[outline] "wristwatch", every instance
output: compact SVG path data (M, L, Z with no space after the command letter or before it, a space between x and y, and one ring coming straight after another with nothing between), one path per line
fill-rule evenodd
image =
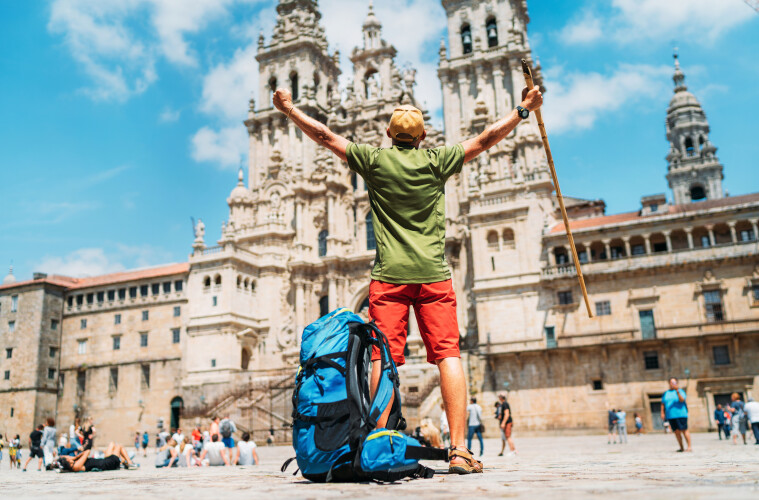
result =
M529 110L521 106L517 106L516 109L520 118L525 119L529 118Z

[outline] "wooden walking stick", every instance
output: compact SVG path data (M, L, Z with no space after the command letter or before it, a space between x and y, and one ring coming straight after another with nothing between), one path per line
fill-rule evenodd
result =
M589 317L593 319L593 314L591 308L589 299L572 233L570 227L568 217L559 184L550 148L542 116L541 110L537 108L534 112L539 128L542 141L546 154L548 164L552 178L570 246L579 282L582 292L587 311ZM531 70L526 60L522 58L521 62L525 80L528 89L532 90L534 86Z

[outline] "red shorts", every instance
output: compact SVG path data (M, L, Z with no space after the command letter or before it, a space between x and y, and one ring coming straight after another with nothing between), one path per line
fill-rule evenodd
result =
M394 284L372 280L369 291L369 315L376 323L379 328L387 337L391 354L397 366L405 364L404 351L408 330L409 307L413 306L422 339L426 347L428 362L432 364L449 357L460 357L458 323L457 325L456 299L451 279L441 282L422 284ZM379 349L375 347L371 360L380 360Z

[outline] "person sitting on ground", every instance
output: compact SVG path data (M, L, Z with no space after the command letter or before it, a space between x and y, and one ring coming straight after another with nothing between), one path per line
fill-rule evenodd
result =
M212 421L210 425L209 432L210 436L212 437L215 435L219 436L219 440L221 437L219 433L219 427L220 417L216 416Z
M178 458L177 462L179 467L190 467L196 465L195 455L195 451L192 445L191 440L189 436L185 436L182 440L177 447L177 454Z
M224 445L219 439L219 434L213 434L211 438L211 442L206 445L200 456L200 460L204 465L213 466L227 466L231 464L227 455L227 451Z
M177 443L171 438L165 444L158 448L155 463L156 468L170 467L174 465L177 459L177 452L176 447Z
M181 428L177 428L172 436L172 437L176 442L181 444L183 441L185 436L184 435Z
M237 451L234 462L237 465L258 465L259 461L256 449L257 447L255 442L250 439L250 434L247 432L243 432L241 440L237 444Z
M523 90L521 106L485 129L476 137L453 146L425 149L419 147L426 136L423 111L408 104L395 108L386 132L392 143L392 147L380 148L351 142L295 106L289 90L280 88L273 94L273 105L290 119L310 139L331 151L358 175L362 176L368 190L377 247L369 290L369 314L387 337L392 358L398 366L404 364L409 308L413 306L427 352L427 362L439 368L441 392L449 419L452 446L449 472L459 474L482 473L483 467L466 446L465 435L467 382L461 359L455 294L448 265L445 258L445 182L462 171L464 162L472 160L507 137L528 114L542 105L542 95L538 86ZM372 394L377 390L382 372L379 349L374 346L370 387ZM378 429L386 426L393 404L392 397L377 420Z
M82 433L82 449L87 450L92 449L96 432L94 425L94 421L92 417L88 417L88 418L82 428L81 435Z
M117 443L111 442L106 449L104 458L90 458L91 448L86 449L74 457L66 456L59 457L57 463L62 471L67 472L89 472L95 470L101 471L118 470L122 465L126 468L130 469L134 469L139 466L132 462L123 446Z
M421 433L429 443L431 447L438 448L442 448L442 441L441 437L440 432L434 425L431 419L427 418L422 420L420 428Z
M73 443L73 446L71 445L69 439L64 433L60 438L59 442L58 453L59 456L75 456L81 451L82 451L80 446L78 446L78 443Z
M28 465L31 460L36 457L38 458L38 471L42 471L43 459L43 452L41 446L41 442L43 433L42 431L44 427L41 423L37 428L30 433L30 454L25 463L22 470L26 471Z

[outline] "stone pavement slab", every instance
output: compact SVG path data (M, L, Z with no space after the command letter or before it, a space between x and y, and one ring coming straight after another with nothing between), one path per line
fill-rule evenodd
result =
M261 465L249 467L214 467L186 469L154 469L152 455L138 459L140 470L69 474L46 472L9 470L7 452L0 468L0 498L130 498L134 499L259 498L278 500L312 498L349 499L365 497L403 499L433 498L437 499L501 497L541 499L548 498L660 499L699 498L759 499L759 445L734 445L730 442L719 441L715 434L695 434L693 453L675 453L676 445L673 435L655 435L631 436L627 445L607 445L605 436L516 438L519 454L513 457L496 457L501 441L486 440L484 475L450 476L442 473L429 480L404 481L388 485L372 484L314 484L291 474L278 472L282 462L293 454L290 447L259 447ZM429 464L441 470L444 464Z

